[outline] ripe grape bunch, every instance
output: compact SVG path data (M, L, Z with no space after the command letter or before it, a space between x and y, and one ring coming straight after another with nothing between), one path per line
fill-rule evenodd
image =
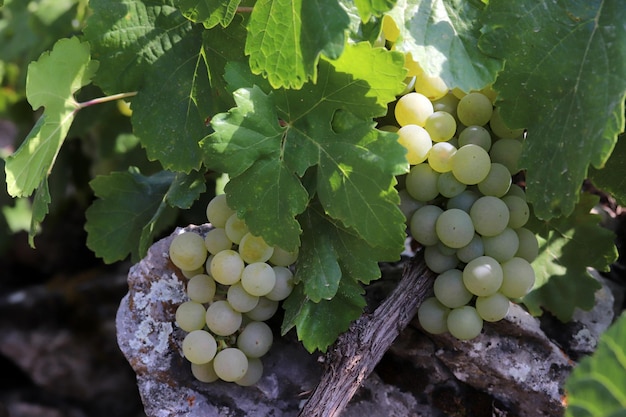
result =
M401 208L406 217L411 236L424 247L424 256L427 266L438 275L434 283L434 295L423 302L418 311L419 322L426 331L435 334L448 332L458 339L472 339L482 332L483 321L498 321L507 315L511 300L520 299L532 289L535 277L531 263L539 253L535 235L525 227L530 215L524 189L512 182L512 177L519 172L518 164L523 138L523 130L510 130L503 122L492 102L493 92L489 90L477 91L468 94L455 90L449 91L441 79L425 77L418 69L414 89L398 99L394 111L398 127L388 126L381 129L396 131L400 142L407 150L410 171L400 182Z
M260 358L268 352L273 342L272 330L266 323L276 312L280 301L288 297L293 288L293 275L291 267L297 259L297 253L290 253L278 247L269 246L263 239L250 233L245 223L227 204L225 195L221 194L212 199L207 206L207 218L213 227L204 237L192 231L185 231L175 236L170 245L169 252L170 259L188 279L185 291L189 299L178 306L176 313L176 324L187 333L182 343L183 356L191 363L191 371L195 378L203 382L214 382L218 379L244 386L254 385L262 376L263 366Z

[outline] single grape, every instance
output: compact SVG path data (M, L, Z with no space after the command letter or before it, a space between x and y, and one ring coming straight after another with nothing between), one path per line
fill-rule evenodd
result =
M433 101L433 105L434 111L444 111L452 115L456 120L456 109L458 105L459 99L455 97L452 93L448 92L446 95L440 98Z
M447 209L457 208L469 213L471 208L474 203L481 195L471 190L466 190L455 196L450 198L446 204Z
M492 163L487 177L477 184L478 189L483 194L498 197L504 196L508 191L512 182L511 176L509 170L504 165L497 163Z
M418 310L418 321L424 330L432 334L441 334L447 332L447 317L450 310L442 304L434 297L429 297L423 301Z
M275 246L272 255L269 259L269 262L276 266L288 266L294 264L298 258L299 252L297 249L292 252L287 251L279 247Z
M506 204L499 198L491 196L484 196L476 200L472 206L469 213L475 228L477 232L483 236L494 236L502 232L508 225L510 217L509 210Z
M219 336L228 336L236 332L239 328L242 322L242 314L239 312L234 310L226 300L218 300L213 303L207 308L205 317L208 328L214 333Z
M511 186L508 191L506 195L509 196L516 196L524 200L524 201L528 201L527 200L526 194L523 188L516 184L511 184Z
M483 320L479 315L475 308L470 306L465 306L453 309L449 313L447 319L447 327L451 335L461 340L467 340L472 339L478 336L482 330L483 324Z
M268 264L264 262L256 262L250 264L245 267L241 277L241 283L246 292L252 295L259 296L263 296L269 293L273 289L276 282L276 275L273 268Z
M489 154L481 147L477 145L469 144L459 148L451 158L452 170L455 177L461 182L468 185L474 185L484 180L487 176L491 167L491 160Z
M447 198L451 198L456 196L466 190L467 186L456 179L451 171L443 173L438 177L437 186L439 193L443 196Z
M427 246L424 251L424 260L429 269L436 273L442 273L457 266L459 262L456 255L446 255L439 251L437 245L432 246Z
M459 209L447 209L437 218L435 226L437 236L439 240L449 247L458 249L463 247L470 243L474 235L475 231L469 214Z
M502 263L514 257L519 247L519 239L517 234L513 229L506 227L500 234L493 236L483 236L482 240L484 247L484 254L493 258Z
M228 237L224 228L214 228L207 233L204 240L205 245L209 253L214 255L221 251L233 248L232 247L233 243Z
M257 305L259 301L259 297L250 294L245 290L240 282L239 282L230 286L227 291L227 300L231 307L236 311L243 313L247 312L253 309Z
M520 171L518 163L522 150L522 144L519 140L513 139L500 139L493 143L489 153L492 161L506 166L512 176L513 175Z
M206 216L209 222L215 227L225 227L226 222L231 215L235 213L232 209L228 206L225 194L220 194L216 196L208 203L206 211Z
M233 250L225 250L214 255L210 263L210 272L215 281L224 285L232 285L239 281L243 272L245 265L239 253Z
M207 383L216 382L219 378L215 372L213 368L213 361L201 364L197 364L191 363L191 368L192 374L198 381Z
M175 315L175 320L178 327L187 332L204 329L205 323L205 315L206 311L203 305L194 301L185 301L178 306Z
M259 298L259 302L255 308L244 315L250 319L256 321L265 321L270 319L275 314L278 309L279 305L278 301L271 300L263 296Z
M463 283L462 271L455 269L451 269L444 272L437 277L434 282L434 294L438 301L448 308L456 308L467 304L472 299L473 295L467 289Z
M516 256L524 259L529 262L533 262L537 258L539 250L538 243L536 236L529 230L523 227L514 230L518 233L519 243L519 248L515 255Z
M464 263L468 263L472 260L480 256L484 255L484 247L483 242L481 236L475 233L472 239L469 244L457 250L456 254L459 260Z
M274 266L273 269L275 273L276 279L275 285L269 293L264 296L271 300L280 301L286 299L291 293L293 289L294 285L293 280L293 273L287 268L283 266Z
M189 362L197 364L204 364L210 362L215 357L217 350L217 343L214 337L208 332L204 330L195 330L188 333L183 340L182 346L183 354Z
M437 181L440 174L431 168L428 163L422 163L412 167L405 180L405 186L407 191L415 200L423 202L432 200L438 196Z
M428 154L428 163L433 170L437 172L442 173L450 172L452 169L452 158L457 150L451 143L447 142L440 142L434 144Z
M510 129L504 122L501 117L500 113L499 108L494 108L489 124L492 132L499 138L515 139L522 136L524 132L524 129Z
M436 245L437 249L442 255L449 256L455 255L457 250L456 248L452 248L444 244L443 242L439 241Z
M437 76L430 76L423 72L421 74L417 75L415 83L415 92L419 93L425 96L432 101L437 100L445 96L449 91L448 87L441 77Z
M487 96L478 92L473 92L461 98L457 107L457 116L462 123L467 126L475 125L482 126L488 123L492 115L493 109L491 101Z
M410 231L412 236L416 241L425 246L434 245L439 241L436 231L436 220L443 212L443 210L437 206L431 205L427 205L415 211L410 221Z
M186 291L189 298L193 301L200 303L207 303L212 301L216 292L216 284L213 278L206 274L199 274L188 280Z
M236 348L226 348L217 353L213 361L214 370L218 377L224 381L230 382L234 382L244 377L248 369L248 360L244 353L240 350Z
M506 204L509 210L510 216L508 226L514 229L522 227L527 223L530 217L530 209L528 205L524 199L520 197L513 195L509 195L502 197L502 201Z
M399 207L402 212L407 220L409 222L414 212L425 205L425 203L417 201L412 197L410 195L406 190L407 189L403 189L398 192L400 199L400 203Z
M489 151L491 147L492 143L491 136L488 130L481 126L474 126L467 126L459 135L458 139L459 143L459 146L464 146L469 144L473 144L482 147L485 151Z
M233 213L226 222L225 227L225 231L228 238L235 244L239 244L243 236L249 232L248 228L244 220L239 218L236 213Z
M424 127L427 118L434 112L432 103L427 97L421 94L413 92L400 97L396 103L394 113L396 120L400 126L404 126L412 124Z
M433 142L444 142L452 138L456 131L456 122L453 116L449 113L442 111L433 112L426 120L424 127L428 133Z
M257 383L261 378L263 374L263 366L261 360L258 358L248 358L248 368L245 374L242 378L235 381L236 384L242 386L251 386Z
M202 266L193 270L185 270L181 269L181 273L182 273L184 277L189 279L199 274L201 274L205 272L205 270L204 266Z
M273 340L273 333L269 326L265 322L252 321L246 325L237 338L237 346L248 358L259 358L266 354L272 346Z
M488 296L499 290L503 280L503 273L502 268L496 260L488 256L480 256L467 263L463 271L463 281L467 289L473 294L480 296Z
M489 322L494 322L503 319L508 313L510 305L509 299L504 295L498 292L497 292L489 296L483 297L477 297L476 302L476 310L482 319Z
M249 264L259 262L266 262L271 258L274 248L268 245L262 237L248 233L243 236L239 244L238 251L244 261Z
M425 161L432 146L432 141L430 136L426 130L420 126L412 124L404 126L398 130L398 141L407 151L406 157L409 164L414 165L421 163Z
M173 264L182 270L196 270L202 267L207 257L207 250L204 243L204 239L199 235L193 232L183 232L183 233L176 235L172 241L169 248L169 256Z
M535 280L535 274L533 268L527 260L517 257L515 257L503 263L502 262L503 280L500 290L501 293L510 298L520 298L526 295L533 287Z

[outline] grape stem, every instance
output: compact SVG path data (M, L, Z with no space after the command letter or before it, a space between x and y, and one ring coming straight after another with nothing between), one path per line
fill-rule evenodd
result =
M239 13L250 13L253 11L253 7L248 7L240 6L242 7L237 7L236 12Z
M116 94L108 96L105 96L89 100L84 102L78 103L78 109L86 108L92 105L123 99L135 96L137 94L137 90L133 92L129 92Z
M373 313L364 315L352 324L347 332L341 335L325 356L326 368L319 383L300 412L298 417L338 417L363 382L370 374L396 338L414 317L419 306L431 291L435 276L426 266L423 260L423 252L419 252L405 267L402 278L395 289Z

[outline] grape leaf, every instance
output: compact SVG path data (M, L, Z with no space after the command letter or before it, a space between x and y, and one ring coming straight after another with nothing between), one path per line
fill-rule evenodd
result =
M351 322L360 316L366 303L362 295L364 291L356 281L347 278L340 281L336 295L331 300L323 300L318 303L314 303L304 293L302 285L297 285L289 297L284 301L285 317L281 329L283 335L295 326L299 340L301 340L305 348L311 353L317 349L323 352L327 350L328 346L334 342L340 334L348 329Z
M39 231L39 228L45 217L49 212L49 206L51 202L51 198L47 179L44 179L38 187L33 198L31 223L29 233L28 235L29 245L34 248L35 247L34 238Z
M565 388L567 395L567 408L565 412L565 417L614 417L623 416L626 409L626 361L626 313L622 315L605 333L600 336L596 351L589 357L584 357L574 369L566 381Z
M594 268L601 271L607 271L611 263L617 259L617 253L614 243L614 233L599 226L600 216L589 212L598 203L599 197L589 194L582 194L580 201L571 216L544 221L535 218L526 226L536 234L540 250L538 258L533 262L536 278L534 289L522 300L533 315L540 315L542 306L564 322L570 320L576 306L587 311L595 305L595 292L601 285L587 272L587 268Z
M230 0L226 1L220 0L177 0L176 4L186 18L196 23L201 22L207 28L211 28L219 24L224 27L228 26L231 22L236 12L238 6L241 0Z
M353 0L357 7L360 17L363 22L368 22L372 15L376 16L380 16L384 13L392 9L396 3L397 0Z
M602 169L598 170L592 168L589 172L589 177L595 186L612 195L621 206L626 206L626 135L621 134L613 151L610 158Z
M598 168L604 165L614 146L618 133L624 129L624 101L626 92L626 10L620 2L600 1L571 2L563 1L520 1L492 0L486 10L484 34L480 40L480 48L489 54L506 60L506 69L494 84L502 117L511 128L529 128L519 165L527 169L527 197L533 203L537 217L546 219L571 213L579 196L581 186L590 164Z
M34 110L44 106L44 112L25 140L15 153L7 158L5 169L8 193L15 197L29 196L47 178L76 113L80 106L74 99L74 93L89 83L99 64L91 60L88 44L82 43L76 38L58 40L50 52L43 53L37 61L29 64L26 91L28 100Z
M400 35L394 46L396 50L411 54L412 60L416 61L427 75L441 77L449 87L457 87L464 91L479 90L492 83L503 66L502 60L487 56L477 47L481 26L479 18L484 8L483 4L477 0L435 0L431 1L413 0L400 0L389 14L400 28Z
M205 182L201 173L194 172L190 175L163 171L148 177L142 175L137 169L132 168L127 172L115 172L106 176L98 176L89 183L98 199L86 210L87 246L106 262L110 263L124 259L131 253L133 262L137 262L146 252L155 234L174 220L172 208L176 207L184 209L189 208L193 202L205 189Z
M245 47L245 53L250 56L250 67L253 73L265 75L273 87L299 88L309 79L317 81L316 65L321 54L333 59L339 57L344 48L345 34L351 21L336 0L262 0L255 4L248 26L249 33Z

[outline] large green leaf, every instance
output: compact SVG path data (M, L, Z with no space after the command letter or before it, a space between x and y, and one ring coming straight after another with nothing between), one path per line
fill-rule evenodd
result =
M229 25L235 14L238 6L241 0L177 0L176 4L185 17L194 22L201 23L207 28L211 28L219 24L225 27Z
M266 76L273 87L299 88L310 79L315 82L317 78L316 67L321 54L332 59L336 58L343 52L346 31L349 27L350 21L345 11L341 8L336 0L259 0L255 5L248 25L249 35L246 42L245 51L250 57L250 67L254 73Z
M626 314L623 315L601 336L596 350L592 356L584 358L574 369L566 382L565 387L567 394L567 407L565 417L623 417L626 413Z
M478 49L478 42L481 26L479 18L485 6L478 0L399 0L393 10L389 14L400 28L400 36L393 47L397 50L409 54L429 76L439 76L451 87L457 87L464 91L479 90L492 83L496 78L497 73L502 69L502 60L487 56Z
M144 176L132 167L128 172L115 172L106 176L98 176L89 183L98 199L87 209L86 216L87 220L85 228L88 233L87 246L106 262L110 263L124 259L131 253L134 263L145 255L155 234L174 220L172 208L176 207L185 209L190 207L192 203L205 189L204 177L199 173L195 172L190 175L163 171L148 177Z
M626 135L620 135L616 145L609 159L604 167L600 170L590 169L589 176L595 185L602 190L609 193L616 198L619 205L626 206Z
M598 168L604 164L614 146L618 133L624 129L624 101L626 89L626 7L619 1L590 0L586 1L523 1L491 0L486 10L484 34L480 42L482 51L506 60L506 68L495 83L501 115L511 128L528 128L528 137L525 143L520 163L527 171L527 194L535 209L538 217L546 219L572 212L579 195L580 187L590 164Z
M74 94L82 87L88 84L98 67L98 63L90 59L89 44L82 43L76 38L58 40L51 52L44 53L36 62L29 64L26 92L28 100L34 110L44 107L44 113L16 152L7 159L5 168L8 193L15 197L28 196L47 178L80 104L74 98Z
M598 197L590 194L582 194L580 202L570 216L544 221L535 219L526 226L536 234L540 249L539 257L532 263L537 277L534 290L522 299L533 315L540 315L542 306L564 322L570 320L575 308L590 309L595 305L595 293L600 287L600 283L590 275L587 269L592 268L602 271L607 271L611 263L617 259L617 251L613 242L615 237L612 231L599 227L600 215L590 213L592 208L598 203Z

